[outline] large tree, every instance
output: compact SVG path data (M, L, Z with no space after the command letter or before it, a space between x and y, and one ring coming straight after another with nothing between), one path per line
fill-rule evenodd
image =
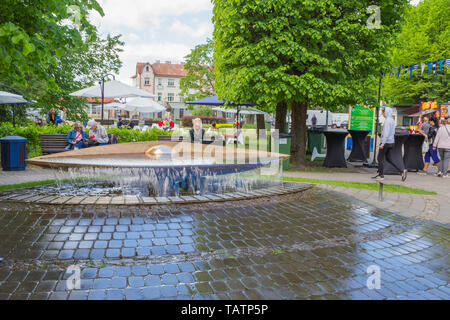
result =
M214 43L211 39L207 39L207 43L198 45L185 57L184 69L187 71L187 75L180 80L180 87L181 91L180 95L184 96L184 101L189 101L198 99L213 95L214 95L214 81L215 83L213 68L213 59Z
M402 71L399 78L392 69L387 71L384 80L384 87L382 91L383 99L393 103L408 104L417 103L422 100L435 100L439 102L446 102L450 100L450 92L449 81L450 73L444 64L440 73L438 64L436 68L436 75L428 74L428 66L421 75L421 64L450 58L450 0L425 0L416 6L410 6L405 16L405 20L398 38L398 43L391 52L391 67L408 66L418 63L417 71L412 74L411 79L409 70L405 77Z
M338 107L361 101L366 94L368 84L376 80L379 72L387 63L386 49L392 44L392 35L398 26L407 1L401 0L356 1L352 0L294 0L290 1L278 0L214 0L214 24L216 91L221 98L227 98L235 102L252 101L266 108L273 108L282 101L291 107L293 140L291 161L296 165L305 166L306 126L306 112L309 106L320 106L333 110ZM381 26L372 29L367 23L372 13L366 10L370 5L378 5L381 15Z
M40 79L44 79L51 86L56 87L55 80L48 70L58 65L58 58L62 57L69 48L79 47L84 41L83 37L96 37L96 29L87 19L89 11L95 10L103 16L103 12L96 0L24 0L20 1L14 0L1 0L0 5L0 80L9 84L18 83L27 85L27 75L33 74Z

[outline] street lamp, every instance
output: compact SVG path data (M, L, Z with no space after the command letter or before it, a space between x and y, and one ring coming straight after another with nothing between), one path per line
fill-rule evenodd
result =
M101 107L101 121L103 121L104 113L104 84L105 80L108 76L112 76L113 78L113 80L115 80L115 76L111 74L105 74L99 82L101 89L102 102Z

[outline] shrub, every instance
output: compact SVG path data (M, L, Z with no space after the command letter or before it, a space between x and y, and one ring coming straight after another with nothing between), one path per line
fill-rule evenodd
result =
M226 123L222 124L218 124L217 123L216 128L233 128L234 126L234 124L232 123Z
M193 127L192 120L196 118L200 118L204 124L211 124L212 122L216 122L217 124L222 123L226 123L226 122L225 118L221 117L200 116L183 116L182 119L182 125L185 127Z
M6 136L19 136L27 138L27 148L28 158L30 158L42 155L40 135L43 134L67 134L73 128L69 125L54 126L50 125L38 126L34 123L30 123L24 127L18 127L20 126L13 127L11 123L4 122L0 124L0 138ZM136 130L132 130L124 128L107 128L107 132L113 134L117 137L118 143L134 142L139 141L156 141L159 135L171 135L171 132L156 128L149 129L148 131L142 132Z

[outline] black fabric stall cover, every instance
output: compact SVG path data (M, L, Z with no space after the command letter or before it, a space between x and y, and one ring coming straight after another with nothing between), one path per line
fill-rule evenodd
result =
M425 137L421 134L409 134L408 138L405 143L404 148L404 155L403 159L406 167L409 171L418 171L424 169L424 161L422 155L422 147Z
M364 149L365 145L365 139L367 135L370 131L366 130L351 130L347 131L349 132L352 138L352 150L347 160L347 161L352 162L366 162L369 155L367 155Z
M404 144L408 138L409 134L399 133L401 134L395 134L394 136L395 144L394 142L394 147L391 152L391 158L394 163L402 170L404 170L405 166L403 161L402 148ZM390 163L385 160L384 174L395 174L400 175L401 173L394 168Z
M348 134L348 131L323 131L326 138L327 147L327 151L326 156L324 162L324 166L329 168L334 167L347 167L345 156L345 139Z

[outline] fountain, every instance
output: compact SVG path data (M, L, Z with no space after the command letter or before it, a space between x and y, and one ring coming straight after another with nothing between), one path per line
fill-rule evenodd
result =
M57 186L41 188L44 193L50 191L64 198L87 196L114 197L114 196L137 197L138 202L149 198L207 196L209 200L217 196L227 199L226 194L234 193L233 198L239 198L235 194L249 194L258 195L269 194L272 189L277 189L282 194L284 185L281 180L282 168L281 161L289 157L289 155L268 152L264 150L251 150L215 144L202 144L183 142L170 142L151 141L149 142L135 142L83 149L42 156L26 160L30 164L53 169L57 182Z

